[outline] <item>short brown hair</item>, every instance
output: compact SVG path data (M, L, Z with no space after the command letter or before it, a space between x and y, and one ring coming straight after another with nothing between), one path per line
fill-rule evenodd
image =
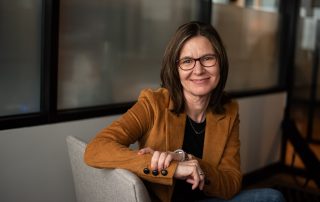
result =
M218 62L220 70L220 78L219 82L217 86L212 92L210 99L209 106L214 112L223 114L224 110L223 106L228 100L224 91L225 86L228 74L228 68L229 66L227 54L220 37L218 33L212 25L200 22L193 21L182 25L178 28L174 35L169 42L166 48L163 58L162 62L161 77L162 87L166 88L169 92L172 100L174 104L174 109L173 111L177 114L182 113L185 109L185 101L183 93L183 88L180 79L176 60L177 61L179 58L181 50L186 41L191 38L200 35L206 37L211 43L216 53L218 58Z

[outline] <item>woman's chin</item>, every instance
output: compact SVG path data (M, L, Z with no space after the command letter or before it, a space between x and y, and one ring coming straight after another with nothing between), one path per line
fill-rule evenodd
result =
M200 91L195 91L191 93L195 96L197 96L202 97L210 95L211 91L212 90L202 90Z

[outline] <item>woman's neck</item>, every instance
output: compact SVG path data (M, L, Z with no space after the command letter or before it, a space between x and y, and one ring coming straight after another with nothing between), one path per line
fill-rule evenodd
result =
M186 112L189 117L196 122L200 123L204 121L205 120L206 112L210 98L208 94L208 96L186 96L185 94L186 108Z

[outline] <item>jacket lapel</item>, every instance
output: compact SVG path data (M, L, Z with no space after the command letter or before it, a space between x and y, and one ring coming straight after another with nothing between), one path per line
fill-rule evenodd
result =
M185 129L185 125L186 115L185 113L179 114L179 116L178 116L174 113L169 110L171 109L166 109L166 150L169 151L174 151L174 150L182 148L183 141Z
M203 159L210 162L213 162L214 165L217 165L223 153L223 150L225 146L228 134L230 118L224 114L214 114L208 109L206 116L207 121L206 128L206 133L204 142L203 155ZM165 117L166 121L166 151L173 151L182 148L184 138L186 119L186 113L181 113L178 117L175 113L171 112L172 107L172 102L170 102L169 108L166 109Z
M206 116L207 122L206 127L206 131L204 143L203 155L202 159L206 161L211 162L214 164L212 165L217 165L221 158L226 143L228 131L228 127L230 120L227 116L214 114L213 113L209 111Z

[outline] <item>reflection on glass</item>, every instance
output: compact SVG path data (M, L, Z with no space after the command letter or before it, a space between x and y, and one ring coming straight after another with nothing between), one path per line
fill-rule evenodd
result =
M272 11L276 12L278 9L279 0L212 0L212 3L227 4L244 8L252 8L256 10Z
M276 7L275 3L270 6L264 7L263 4L253 4L257 1L251 1L254 6L247 8L245 4L243 6L235 5L233 4L237 3L245 1L231 1L234 3L226 4L213 4L212 14L212 24L216 27L222 38L225 44L229 58L230 64L229 77L226 90L233 91L254 90L268 88L276 86L278 83L278 50L279 38L278 27L279 15L276 11L271 11L270 7ZM269 8L267 12L265 8Z
M310 96L312 76L313 60L313 56L315 48L316 40L316 26L317 20L320 20L320 8L313 8L312 15L307 15L305 8L300 8L300 16L298 21L297 36L296 42L295 65L294 89L293 92L294 99L307 101ZM320 70L318 76L318 81L317 100L320 100Z
M41 46L41 1L37 0L31 0L27 1L1 1L0 4L0 57L1 70L0 79L0 90L1 94L0 105L0 116L37 112L40 110L40 80Z
M178 25L191 20L195 20L198 16L198 0L163 0L159 1L153 0L105 0L101 1L69 0L61 1L60 23L58 101L58 108L61 109L82 107L132 101L136 100L141 89L148 87L155 88L160 86L159 76L162 57L165 46Z
M290 116L294 119L300 133L307 138L309 142L316 141L320 141L319 131L320 131L319 117L320 85L320 71L318 71L316 91L315 104L312 104L311 89L313 73L314 59L316 40L317 21L320 21L320 7L314 7L307 10L302 3L300 10L300 15L298 19L295 53L294 80L292 95L293 100L291 106L290 112L291 112Z

